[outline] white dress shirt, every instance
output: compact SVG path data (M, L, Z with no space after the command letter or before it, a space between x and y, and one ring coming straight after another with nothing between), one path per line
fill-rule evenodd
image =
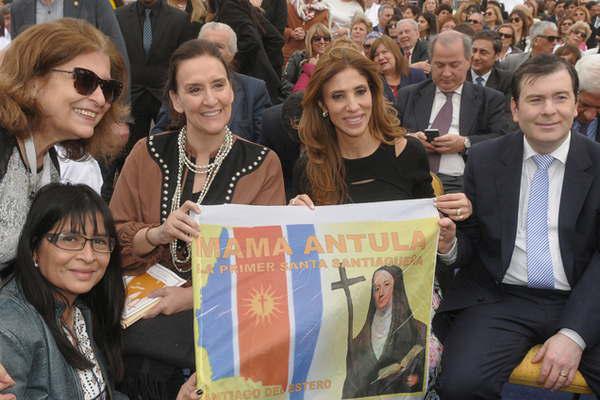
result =
M550 153L554 159L548 170L549 180L548 219L548 229L550 253L553 266L554 284L554 289L569 291L571 288L567 279L560 250L558 227L558 220L566 160L570 146L570 132L566 139L554 152ZM537 154L531 147L524 137L523 170L521 176L517 228L515 245L509 266L503 279L503 283L528 287L527 260L526 250L527 204L529 197L529 186L538 167L531 157ZM456 238L448 254L438 254L440 261L446 265L451 265L456 261L457 253L457 244ZM572 340L585 351L586 344L582 337L576 332L567 328L562 328L559 332Z
M483 78L483 86L487 86L487 82L491 74L492 70L491 68L486 74L482 75L477 74L474 70L471 69L471 71L472 83L477 84L478 84L476 80L479 77Z
M451 176L463 176L465 164L463 157L458 153L453 154L442 154L440 160L439 169L439 173ZM453 107L452 120L448 134L460 135L459 128L460 108L463 86L462 84L454 90L454 94L452 97L452 103ZM439 112L446 101L446 95L436 86L435 94L430 116L428 128L432 125Z
M554 152L549 154L555 158L548 169L549 181L548 216L548 229L550 252L553 266L554 282L555 289L567 291L571 289L566 276L560 251L558 232L558 219L563 182L565 165L570 145L570 133L567 138ZM521 177L517 226L515 245L510 263L502 283L514 285L528 286L526 242L527 238L527 207L529 196L529 188L537 167L532 157L537 154L524 138L523 169Z

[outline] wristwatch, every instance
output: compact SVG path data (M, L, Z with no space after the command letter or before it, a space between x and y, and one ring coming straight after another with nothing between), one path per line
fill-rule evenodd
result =
M467 150L471 148L471 143L469 137L465 136L464 139L464 146L465 150Z

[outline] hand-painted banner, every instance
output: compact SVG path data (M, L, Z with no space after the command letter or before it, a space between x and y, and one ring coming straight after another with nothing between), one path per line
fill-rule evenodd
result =
M201 225L201 236L193 242L193 272L197 377L200 386L205 392L203 399L214 400L259 399L323 399L360 398L389 399L422 397L427 384L428 337L430 329L431 302L438 231L437 212L430 199L319 207L315 211L302 207L265 207L232 205L204 206L198 220Z

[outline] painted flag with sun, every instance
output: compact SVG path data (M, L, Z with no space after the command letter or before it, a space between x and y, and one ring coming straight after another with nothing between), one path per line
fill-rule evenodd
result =
M431 199L322 207L312 210L302 207L271 207L234 205L204 206L198 220L201 225L201 235L192 243L197 385L205 391L203 399L265 399L418 398L423 395L427 382L427 340L430 324L433 277L438 232L436 211Z

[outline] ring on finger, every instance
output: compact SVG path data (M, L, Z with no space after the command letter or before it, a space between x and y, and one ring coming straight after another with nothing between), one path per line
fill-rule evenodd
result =
M559 376L565 378L567 377L569 372L566 370L561 370L559 375L561 375Z
M296 198L292 198L291 201L291 205L295 205L296 201Z
M456 216L459 217L460 217L462 212L461 208L458 208L456 211Z

